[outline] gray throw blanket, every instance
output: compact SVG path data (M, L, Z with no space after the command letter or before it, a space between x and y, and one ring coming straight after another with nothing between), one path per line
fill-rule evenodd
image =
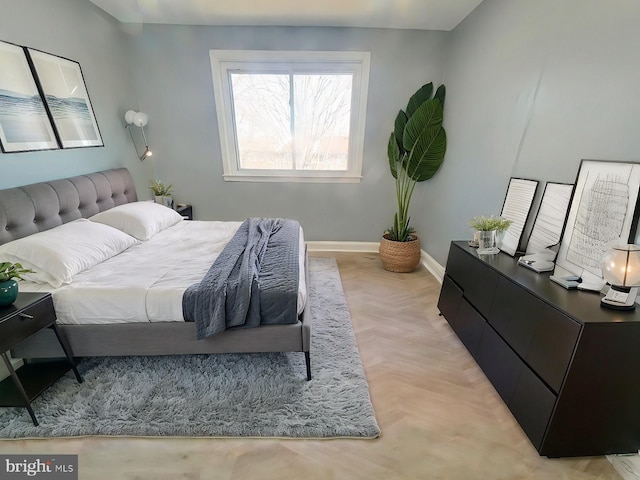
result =
M255 327L263 324L297 323L297 300L299 273L299 222L286 219L270 219L250 218L243 222L231 241L227 244L200 283L190 286L185 292L183 298L183 315L186 321L195 321L198 340L217 333L229 328Z

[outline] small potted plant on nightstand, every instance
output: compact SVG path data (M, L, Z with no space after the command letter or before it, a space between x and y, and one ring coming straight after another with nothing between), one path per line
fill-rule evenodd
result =
M155 202L164 205L168 207L173 208L172 188L173 188L171 184L167 185L164 185L163 182L157 179L154 179L149 187L152 191L154 195Z
M478 254L495 254L499 252L497 245L498 234L508 229L512 222L500 216L476 216L469 221L469 225L478 233L474 237L474 242L477 236L478 247Z
M33 271L28 269L24 269L20 263L0 262L0 307L11 305L16 300L18 293L18 285L15 279L22 280L22 275L28 273L33 273Z

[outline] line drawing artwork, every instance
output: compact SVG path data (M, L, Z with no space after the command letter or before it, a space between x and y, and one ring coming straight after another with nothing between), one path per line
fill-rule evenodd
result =
M551 182L547 182L540 205L527 246L526 253L529 254L540 253L548 247L558 244L561 239L562 230L567 214L573 188L573 184L567 184Z
M622 234L629 204L629 193L628 178L610 174L598 174L594 180L590 189L583 191L578 209L572 237L568 247L567 260L594 273L600 270L603 256L609 248L610 242L620 238Z
M628 162L581 160L576 185L558 255L554 275L559 276L570 274L581 275L584 280L598 281L602 279L602 261L604 254L614 246L628 243L633 236L637 215L638 191L640 187L640 164Z
M537 187L539 182L535 180L521 179L511 177L501 214L503 218L513 221L505 232L499 249L512 256L515 254L520 242L524 228L528 218Z

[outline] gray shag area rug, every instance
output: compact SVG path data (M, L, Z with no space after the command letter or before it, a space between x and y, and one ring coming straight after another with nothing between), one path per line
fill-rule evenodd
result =
M380 433L370 399L368 386L359 355L336 261L331 258L310 258L310 297L313 319L311 358L312 380L306 381L304 353L229 354L150 357L115 357L82 359L79 366L85 382L79 385L70 371L32 403L41 426L33 425L25 408L0 408L0 438L65 437L95 435L139 436L271 437L324 438L347 437L376 438Z

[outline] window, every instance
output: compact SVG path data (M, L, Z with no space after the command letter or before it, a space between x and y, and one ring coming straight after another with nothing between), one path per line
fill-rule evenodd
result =
M359 182L361 176L370 53L360 52L306 52L211 50L210 54L223 160L224 179L234 181L282 181Z

